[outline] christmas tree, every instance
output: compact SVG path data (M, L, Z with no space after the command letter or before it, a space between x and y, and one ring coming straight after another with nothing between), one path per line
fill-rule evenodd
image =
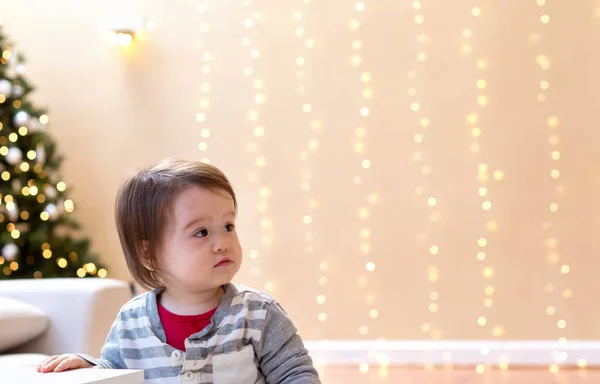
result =
M63 157L56 153L56 144L47 131L48 116L44 110L34 107L28 99L34 89L24 76L24 56L15 53L0 26L0 279L29 278L107 276L107 271L90 252L90 240L83 238L75 238L71 235L80 227L70 214L74 208L74 202L67 197L69 190L61 179L59 171Z

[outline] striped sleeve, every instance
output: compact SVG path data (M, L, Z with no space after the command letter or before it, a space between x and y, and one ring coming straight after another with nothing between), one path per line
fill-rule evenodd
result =
M273 301L268 307L260 341L255 349L261 370L266 377L266 383L295 384L321 384L319 376L305 347L301 338L297 333L297 329L285 311L277 302Z
M101 350L101 357L98 359L92 357L84 354L79 354L77 355L92 364L101 368L110 369L127 369L126 365L121 355L120 341L118 336L119 334L119 324L122 323L120 319L122 312L120 312L112 325L108 335L106 341Z
M121 355L121 348L119 336L119 328L121 312L112 326L105 343L101 350L101 358L96 360L96 364L104 368L117 369L125 369L127 367Z

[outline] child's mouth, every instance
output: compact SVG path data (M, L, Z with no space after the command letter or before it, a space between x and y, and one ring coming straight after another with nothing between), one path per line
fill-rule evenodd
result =
M228 259L225 259L219 262L219 263L214 266L217 267L225 267L230 265L234 263L232 261Z

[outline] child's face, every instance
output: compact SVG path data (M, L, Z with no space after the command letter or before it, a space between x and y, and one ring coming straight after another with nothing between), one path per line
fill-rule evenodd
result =
M236 214L232 197L225 191L212 191L196 186L192 186L178 194L174 202L170 224L166 229L158 257L160 266L166 274L166 284L167 288L192 292L196 292L217 287L230 282L239 269L242 261L242 252L235 226Z

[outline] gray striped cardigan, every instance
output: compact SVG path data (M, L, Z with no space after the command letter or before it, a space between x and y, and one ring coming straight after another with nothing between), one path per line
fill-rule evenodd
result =
M83 358L103 368L144 370L146 383L166 384L177 383L251 384L262 383L303 384L320 384L320 380L295 326L281 306L270 295L239 285L230 283L224 286L225 293L210 325L200 332L192 335L185 341L186 351L180 351L166 344L166 337L159 318L157 306L157 290L145 293L131 300L122 307L109 333L99 359L79 354Z

